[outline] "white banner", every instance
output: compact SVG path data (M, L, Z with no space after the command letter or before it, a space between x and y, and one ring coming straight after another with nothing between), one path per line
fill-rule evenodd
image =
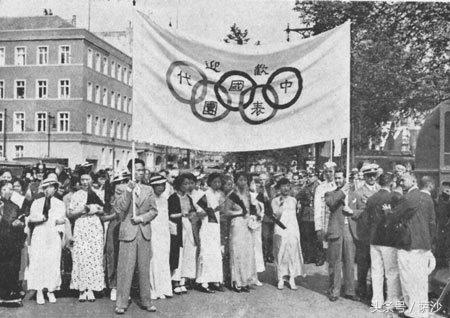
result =
M346 23L332 30L294 44L288 43L275 46L256 46L252 44L239 45L201 42L162 28L140 11L134 15L133 32L133 91L134 105L132 138L136 140L185 148L213 151L249 151L289 147L348 137L350 129L350 23Z

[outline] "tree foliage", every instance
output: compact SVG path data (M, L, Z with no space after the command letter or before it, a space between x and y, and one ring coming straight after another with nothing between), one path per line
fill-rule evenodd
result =
M313 35L329 30L351 19L351 112L353 145L356 150L365 149L370 138L379 138L381 131L381 125L395 114L407 115L429 110L445 99L450 98L449 67L449 30L450 3L427 2L329 2L321 1L303 2L297 1L294 8L303 24L313 28Z
M239 45L241 45L245 44L251 39L247 37L248 35L248 31L246 28L243 32L235 23L230 27L230 32L226 37L224 40L226 43L230 43L232 41Z

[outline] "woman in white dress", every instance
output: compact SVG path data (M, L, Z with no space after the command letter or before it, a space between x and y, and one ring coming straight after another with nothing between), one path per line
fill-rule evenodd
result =
M166 179L160 175L155 175L150 177L149 183L153 187L158 214L151 222L152 235L151 239L152 251L152 256L150 262L150 282L151 288L150 290L152 299L171 297L173 296L172 290L169 260L170 250L170 235L169 226L168 205L167 196L165 195L166 183Z
M202 216L199 234L200 240L200 250L198 260L197 282L201 291L211 294L215 290L220 291L224 291L222 284L223 280L223 269L221 247L220 224L220 205L223 201L223 194L221 190L221 174L217 173L210 173L207 183L209 187L206 191L205 195L206 199L206 205L202 206L198 203L197 204L205 211Z
M262 246L262 219L264 215L264 206L261 202L257 200L257 187L256 183L253 178L249 183L249 192L251 201L251 205L255 206L255 210L250 217L249 227L251 228L254 250L256 273L261 273L265 271L265 267ZM262 286L262 284L259 280L257 274L253 282L256 286Z
M48 178L42 182L41 186L44 190L45 196L35 200L31 206L30 215L28 221L34 224L34 228L32 232L31 243L29 250L29 267L27 275L28 290L37 290L36 298L37 304L45 304L43 290L47 288L47 295L50 303L56 303L54 291L59 289L61 284L61 277L60 264L63 234L66 221L65 216L65 206L63 202L54 197L58 187L58 182L56 178L52 179Z
M295 278L300 275L305 276L305 272L303 268L303 259L300 241L300 233L296 216L297 203L296 199L290 196L290 183L288 179L283 178L277 182L277 187L280 191L280 195L272 200L272 208L274 215L287 227L284 230L275 224L274 233L274 252L278 283L278 289L283 289L285 276L289 276L289 286L294 290L298 288L295 282Z
M95 297L93 291L102 291L105 287L105 281L103 263L103 228L100 219L98 215L103 213L103 203L91 189L92 179L91 175L86 172L81 172L81 189L74 193L71 200L68 213L70 218L76 218L74 229L73 238L74 244L72 252L73 263L72 276L70 287L79 291L79 301L83 302L87 300L91 302L95 301Z

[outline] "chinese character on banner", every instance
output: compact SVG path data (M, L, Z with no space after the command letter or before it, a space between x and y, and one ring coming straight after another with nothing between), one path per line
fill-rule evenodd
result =
M183 84L183 79L184 79L186 83L190 86L192 86L190 82L188 81L191 79L191 75L188 75L185 71L183 76L183 73L180 69L180 72L176 75L180 78L179 79L180 84Z
M262 103L263 102L257 101L253 103L253 107L250 109L252 110L251 114L254 115L258 116L265 113L264 111L265 109Z
M244 81L242 80L232 80L231 83L229 90L230 92L233 91L242 91L244 86Z
M206 69L210 69L216 72L220 72L220 70L218 70L219 66L220 66L220 62L218 61L210 60L212 61L205 61L206 67Z
M202 114L205 115L210 115L214 116L217 114L217 110L218 104L216 101L205 101Z
M284 93L286 94L287 93L287 89L291 87L292 85L292 81L285 80L284 82L280 83L280 88L283 89L284 89Z
M435 301L430 301L429 308L431 313L435 313L439 312L442 308L442 304L439 302L437 301L433 302Z
M261 75L267 75L266 69L269 68L264 64L257 64L257 65L254 70L254 75L258 76Z
M396 300L395 307L399 313L404 313L404 312L406 309L406 305L404 301L402 301L398 300L397 302Z

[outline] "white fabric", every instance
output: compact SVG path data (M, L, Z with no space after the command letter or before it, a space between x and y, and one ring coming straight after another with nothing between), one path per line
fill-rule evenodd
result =
M11 201L17 205L20 209L22 208L24 200L25 200L25 196L24 196L20 194L15 191L14 190L11 196Z
M334 191L336 188L336 184L333 182L329 182L325 181L318 185L315 191L314 200L314 216L315 230L317 231L321 230L325 232L328 230L329 214L330 212L328 207L325 202L325 193L330 191Z
M134 139L177 147L213 151L243 151L281 148L314 143L334 139L347 138L349 134L350 76L350 22L309 39L293 43L270 45L231 45L219 42L202 42L179 33L175 34L157 25L145 14L136 11L133 23L133 83L134 111L132 135ZM267 121L257 124L251 123L262 119ZM214 114L208 111L207 104L212 107ZM276 105L287 106L275 111ZM229 105L227 110L219 100ZM230 70L242 73L229 74ZM181 66L175 62L188 63ZM276 104L270 106L267 101Z
M423 250L413 250L409 251L403 250L398 250L398 262L402 291L405 303L408 308L405 312L405 315L409 317L428 317L429 312L428 307L429 302L428 297L428 271L430 259L429 251Z
M220 226L220 212L218 211L214 213L219 223L214 223L208 222L208 217L206 216L202 219L199 233L200 241L200 251L198 259L198 269L196 283L202 283L217 282L221 283L223 280L223 271L221 247ZM205 193L209 207L215 209L219 204L222 193L219 191L215 191L209 188Z
M65 217L65 206L63 202L53 197L51 200L51 205L48 216L48 220L41 224L37 224L34 228L29 249L29 268L27 272L27 281L28 289L33 290L40 290L47 288L49 292L59 289L61 282L60 262L61 256L61 239L59 232L64 232L64 225L56 225L56 220ZM43 209L45 201L45 196L34 201L30 209L30 218L39 218L43 216Z
M373 289L372 306L376 308L381 308L385 302L383 291L384 280L386 277L387 291L386 307L394 307L401 298L401 290L397 254L397 249L393 247L374 245L370 245L371 267L372 289Z
M152 220L151 225L152 232L151 234L152 256L150 260L150 272L151 298L154 299L164 296L172 296L172 289L170 267L169 263L170 253L170 235L169 228L168 205L168 198L163 194L160 196L155 196L155 199L158 212L157 216Z

